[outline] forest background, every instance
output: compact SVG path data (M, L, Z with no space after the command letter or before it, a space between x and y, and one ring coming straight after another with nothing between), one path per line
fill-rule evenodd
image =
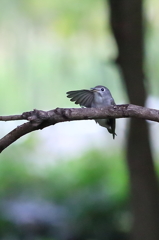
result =
M0 173L1 184L0 188L1 204L1 222L3 227L0 234L5 239L9 235L10 239L20 238L21 234L28 238L38 236L42 239L52 239L52 235L56 239L78 238L89 239L105 239L106 234L109 239L122 239L127 236L131 227L132 218L129 203L130 194L128 184L129 178L125 158L125 148L128 130L128 120L120 119L117 123L117 135L115 142L105 129L101 128L93 121L85 121L66 123L61 123L38 132L32 133L16 142L1 154ZM34 109L50 110L59 107L75 107L66 97L66 91L93 87L99 84L104 85L109 88L117 104L129 102L121 73L113 61L119 52L110 26L110 9L107 1L99 0L93 0L79 1L75 0L59 1L16 0L8 1L0 0L1 13L0 20L0 96L1 102L0 109L1 115L17 114ZM146 85L149 90L149 96L146 103L148 107L157 109L159 104L158 80L159 72L158 64L159 52L158 44L159 36L158 30L159 24L159 17L158 12L159 4L157 0L150 1L146 0L143 5L144 13L144 42L145 54L144 69L146 77ZM159 134L157 123L149 123L152 150L156 165L158 169L158 159L157 138ZM0 133L1 137L20 123L0 123ZM40 222L45 231L39 232L36 227ZM27 227L30 223L33 227L28 236ZM48 218L48 211L52 211L52 217ZM31 214L26 218L26 212ZM9 224L11 231L7 232ZM92 231L94 225L97 229Z

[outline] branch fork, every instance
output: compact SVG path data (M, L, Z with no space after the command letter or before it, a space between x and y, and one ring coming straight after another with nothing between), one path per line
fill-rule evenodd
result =
M159 110L151 109L143 107L130 104L124 104L122 105L116 105L108 107L102 108L57 108L53 110L48 111L44 111L35 109L29 112L25 112L20 115L0 116L0 121L26 120L29 121L19 126L0 139L0 153L6 148L21 137L33 131L42 129L51 125L55 125L56 123L69 121L80 120L102 119L105 118L126 118L130 117L137 118L159 122Z

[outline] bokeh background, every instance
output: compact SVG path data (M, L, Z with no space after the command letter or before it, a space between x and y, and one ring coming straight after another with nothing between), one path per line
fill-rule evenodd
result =
M125 162L124 148L127 135L127 120L121 118L117 123L117 136L114 142L109 132L92 121L81 121L59 124L27 135L13 144L1 154L0 171L0 233L1 239L56 239L106 239L115 240L126 239L131 225L131 217L129 206L128 174ZM117 47L111 31L109 21L110 13L107 1L101 0L87 0L83 1L71 0L55 1L49 0L42 1L34 0L0 0L1 15L0 20L0 115L20 114L25 111L29 111L35 108L43 110L49 110L58 107L75 107L66 96L66 91L93 87L100 84L109 88L117 104L128 103L127 94L119 70L113 62L117 55ZM159 4L157 0L144 0L145 46L145 61L144 66L150 95L147 101L147 106L158 109L159 99L159 84L158 80L159 72L158 64L159 54L158 44L159 40L159 17L158 12ZM149 123L151 134L151 142L156 161L158 154L156 139L159 134L157 123ZM1 138L21 122L0 122L0 136Z

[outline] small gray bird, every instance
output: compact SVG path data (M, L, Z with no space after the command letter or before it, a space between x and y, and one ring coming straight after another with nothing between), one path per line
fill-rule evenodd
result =
M99 85L95 87L90 89L91 90L85 90L70 91L66 93L68 98L72 98L70 100L81 106L89 108L102 108L106 106L109 106L116 105L112 96L108 88L107 88L103 86ZM114 139L116 134L115 131L115 127L116 123L114 118L109 118L105 119L97 119L95 120L100 126L105 127L107 128L108 132L112 134Z

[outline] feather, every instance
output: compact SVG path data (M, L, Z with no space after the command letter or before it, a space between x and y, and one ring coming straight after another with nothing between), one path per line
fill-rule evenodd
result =
M72 99L69 99L74 102L76 103L74 104L80 104L78 105L90 108L91 106L91 104L93 100L93 92L92 92L89 90L79 90L75 91L71 91L67 92L67 97Z

